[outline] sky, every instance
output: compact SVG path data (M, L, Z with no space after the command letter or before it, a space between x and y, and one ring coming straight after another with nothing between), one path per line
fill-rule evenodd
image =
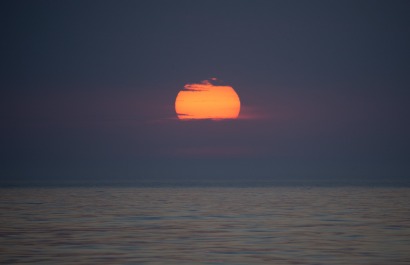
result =
M175 183L265 182L369 183L410 184L410 107L408 102L410 94L410 1L243 1L239 0L205 1L40 1L2 1L0 8L1 29L0 128L0 183L7 183ZM239 119L178 121L174 105L177 94L188 84L198 83L215 78L236 90L241 102Z

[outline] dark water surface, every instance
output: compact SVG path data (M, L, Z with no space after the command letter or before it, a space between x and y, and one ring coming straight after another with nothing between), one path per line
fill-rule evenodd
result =
M0 189L0 263L9 264L20 263L57 264L410 264L410 188L317 188L277 187L273 188L43 188L28 188Z

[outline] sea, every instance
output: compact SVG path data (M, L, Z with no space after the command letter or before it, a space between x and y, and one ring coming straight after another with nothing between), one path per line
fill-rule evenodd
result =
M285 264L381 264L385 265L400 264L410 264L410 188L401 187L203 187L32 187L26 188L0 188L0 264L7 264Z

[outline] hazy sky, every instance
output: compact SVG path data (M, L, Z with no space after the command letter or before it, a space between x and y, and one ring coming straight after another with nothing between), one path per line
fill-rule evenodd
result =
M1 126L1 182L118 181L246 181L309 181L315 179L326 181L377 181L410 182L410 107L408 102L410 94L410 1L197 1L2 1L0 8L1 26ZM236 89L242 104L240 119L227 121L178 121L174 107L176 95L187 84L204 80L215 77Z

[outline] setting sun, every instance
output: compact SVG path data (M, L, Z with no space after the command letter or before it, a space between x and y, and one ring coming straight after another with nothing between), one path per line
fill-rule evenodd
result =
M210 81L206 80L198 84L188 84L184 86L184 89L179 92L176 98L175 105L175 109L179 119L183 120L192 119L212 119L216 120L225 119L237 119L240 111L240 100L234 89L230 86L225 86L213 85ZM212 80L216 80L214 77Z

